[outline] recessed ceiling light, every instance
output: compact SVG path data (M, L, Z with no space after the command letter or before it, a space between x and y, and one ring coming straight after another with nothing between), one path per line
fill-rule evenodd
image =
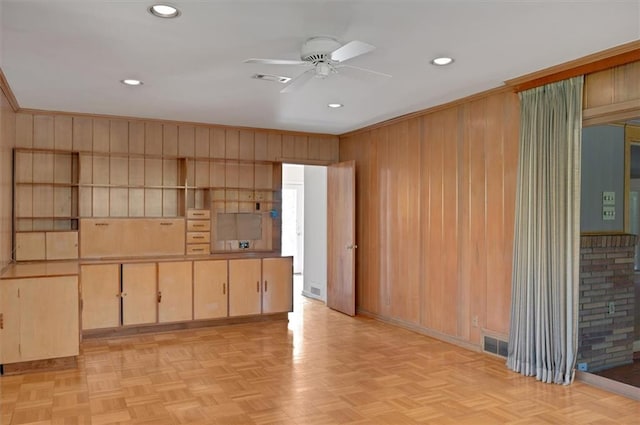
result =
M343 104L337 103L329 103L327 106L330 108L340 108L344 106Z
M133 79L125 79L121 80L121 84L122 83L129 86L139 86L143 84L143 82L139 80Z
M454 62L454 59L449 57L436 57L438 58L434 58L431 62L433 65L442 66L448 65Z
M156 4L149 7L148 11L152 14L157 17L164 18L174 18L180 16L180 11L175 7L170 5L164 4Z

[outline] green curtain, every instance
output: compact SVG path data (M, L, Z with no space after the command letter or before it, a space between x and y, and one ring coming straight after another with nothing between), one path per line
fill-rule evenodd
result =
M578 340L579 228L580 206L580 176L583 76L520 92L521 110L520 145L517 186L510 332L507 365L512 370L548 383L568 384L573 382Z

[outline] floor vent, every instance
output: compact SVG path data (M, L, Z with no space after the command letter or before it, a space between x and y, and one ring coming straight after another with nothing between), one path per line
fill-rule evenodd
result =
M499 339L488 336L484 336L483 351L491 353L506 358L508 354L508 343Z
M310 291L312 294L320 296L321 294L321 289L317 287L311 286L310 289Z

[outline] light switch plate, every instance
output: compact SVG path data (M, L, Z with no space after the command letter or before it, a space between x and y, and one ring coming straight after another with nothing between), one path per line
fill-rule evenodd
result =
M608 192L602 192L602 205L604 206L608 206L615 205L615 192L611 191L606 191Z
M605 221L610 221L615 220L615 206L603 206L602 211L602 219Z

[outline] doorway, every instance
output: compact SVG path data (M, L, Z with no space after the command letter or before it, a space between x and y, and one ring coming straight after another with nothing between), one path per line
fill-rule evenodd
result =
M326 302L327 274L327 172L325 166L290 164L283 164L282 171L282 232L281 236L283 256L294 256L294 293Z

